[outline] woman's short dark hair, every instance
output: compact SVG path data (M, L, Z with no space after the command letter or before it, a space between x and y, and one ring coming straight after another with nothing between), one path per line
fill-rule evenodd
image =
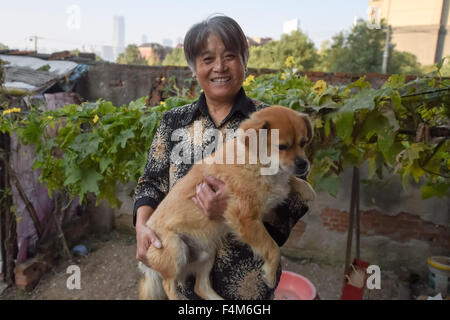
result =
M247 39L241 28L236 21L231 18L224 15L214 15L199 23L192 26L187 33L184 39L184 51L187 62L192 71L195 71L195 61L197 56L204 47L207 39L211 34L219 37L224 44L226 49L232 51L237 52L240 56L245 67L246 66L249 58L249 51Z

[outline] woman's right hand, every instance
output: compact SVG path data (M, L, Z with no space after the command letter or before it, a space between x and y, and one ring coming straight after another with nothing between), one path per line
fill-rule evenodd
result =
M159 239L156 235L154 231L146 225L146 222L153 211L153 210L149 211L143 208L145 207L141 207L138 209L137 216L138 218L136 222L136 232L137 248L136 259L141 262L150 267L150 263L147 259L147 254L148 248L152 245L157 248L161 248L161 243ZM139 212L141 208L146 212Z

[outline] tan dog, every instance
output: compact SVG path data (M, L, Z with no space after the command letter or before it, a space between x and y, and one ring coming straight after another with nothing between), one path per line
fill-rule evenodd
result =
M309 184L303 180L296 178L294 174L305 174L310 166L304 154L304 146L312 140L312 127L308 117L293 110L279 106L272 106L253 113L250 118L242 123L240 128L244 130L253 129L257 131L264 128L270 130L279 129L279 171L273 175L261 175L262 164L249 164L248 151L245 164L210 164L200 163L194 164L190 171L173 187L148 220L147 225L156 232L162 243L162 248L158 249L152 246L148 249L147 256L152 269L140 264L140 268L145 273L139 288L139 299L180 299L176 289L177 281L183 281L187 275L193 274L196 278L195 289L196 294L205 299L222 299L212 288L210 282L210 274L220 242L227 233L232 232L251 247L255 253L264 259L263 272L264 281L272 289L276 283L276 273L280 258L280 251L278 246L268 233L263 223L263 217L286 199L291 189L295 190L305 201L314 200L315 193ZM212 175L225 183L229 197L227 207L221 220L208 219L192 200L196 193L196 185L201 183L206 175ZM223 147L237 150L238 145L243 146L249 151L249 141L244 134L225 143ZM269 151L272 142L269 133L267 142Z

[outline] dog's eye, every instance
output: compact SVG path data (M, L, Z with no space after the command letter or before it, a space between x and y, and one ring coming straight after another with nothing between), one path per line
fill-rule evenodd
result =
M303 148L304 148L306 144L306 142L304 139L302 142L301 140L300 147Z
M279 150L284 150L288 149L288 146L285 144L281 145L279 145Z

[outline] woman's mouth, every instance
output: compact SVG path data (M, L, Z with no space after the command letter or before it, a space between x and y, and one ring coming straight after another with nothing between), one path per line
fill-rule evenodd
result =
M209 81L220 84L222 83L225 83L231 80L231 77L216 77L214 78L213 78Z

